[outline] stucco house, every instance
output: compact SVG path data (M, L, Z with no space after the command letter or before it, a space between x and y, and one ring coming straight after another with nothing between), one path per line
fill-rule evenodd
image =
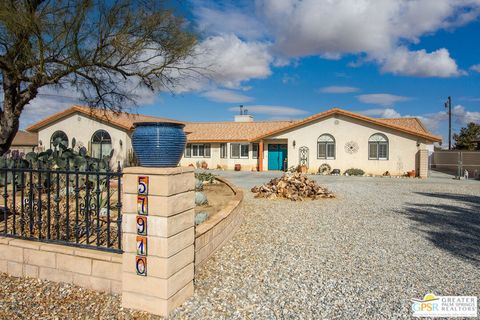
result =
M20 154L25 154L36 150L38 143L38 138L36 133L31 133L26 131L20 130L19 130L15 136L13 140L9 150L12 152L17 152Z
M300 120L286 121L255 121L251 115L240 115L230 122L185 122L188 143L180 165L196 165L203 162L210 168L220 168L232 170L237 166L242 170L280 170L301 164L307 166L310 172L317 172L320 165L326 163L342 172L350 168L359 168L370 174L382 174L387 171L393 175L400 175L412 170L426 172L428 163L422 156L430 145L442 139L430 133L417 118L374 118L335 108ZM66 110L53 115L31 126L26 130L38 133L39 147L48 148L50 143L58 137L68 144L74 136L77 143L86 147L92 156L109 153L114 148L114 161L126 163L131 152L131 134L133 130L133 123L139 121L161 121L162 118L124 113L116 115L110 112L93 111L86 107L74 106Z

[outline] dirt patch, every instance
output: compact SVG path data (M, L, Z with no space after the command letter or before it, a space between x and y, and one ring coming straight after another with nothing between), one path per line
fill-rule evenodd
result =
M196 213L203 212L208 212L208 219L210 219L217 213L221 210L232 200L234 200L235 195L230 187L225 184L220 182L217 182L212 184L205 184L203 191L207 197L208 201L208 205L202 206L196 206L195 211Z

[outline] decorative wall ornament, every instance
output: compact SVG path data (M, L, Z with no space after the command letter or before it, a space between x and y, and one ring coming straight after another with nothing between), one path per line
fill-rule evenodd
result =
M301 166L305 166L308 167L309 165L309 148L305 146L301 146L303 147L299 148L299 163Z
M353 141L350 141L345 144L345 151L350 154L354 154L354 153L358 152L359 148L358 143L357 143Z

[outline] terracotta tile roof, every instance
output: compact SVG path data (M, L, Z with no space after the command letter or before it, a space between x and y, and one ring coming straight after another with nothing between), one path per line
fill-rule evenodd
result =
M93 109L86 107L74 106L70 108L46 118L29 127L27 131L36 132L41 128L74 113L81 113L124 129L129 131L133 130L134 122L152 122L165 121L185 124L185 131L189 142L256 141L302 125L331 116L335 114L339 114L396 130L424 138L431 142L441 141L441 138L430 133L417 118L373 118L336 108L325 111L300 120L282 121L227 122L181 122L169 119L137 114L125 113L127 112L117 113Z
M307 124L311 122L337 114L338 114L357 119L370 123L386 127L410 134L427 139L428 141L437 142L441 141L441 137L434 135L427 131L419 119L415 118L408 118L402 119L398 118L390 119L381 118L383 119L369 117L337 108L335 108L316 114L294 123L285 127L262 134L259 135L251 140L259 140L279 133L291 129Z
M21 130L19 130L15 136L12 142L12 147L19 146L37 146L38 144L38 136L36 133L32 133Z
M36 132L41 128L74 113L80 113L108 123L126 130L133 130L134 124L136 122L157 122L161 121L165 122L184 123L179 121L170 119L124 112L116 113L107 110L107 111L81 106L73 106L65 110L54 114L38 122L27 128L27 131Z
M188 141L208 142L231 141L252 141L257 136L275 130L283 128L297 122L298 121L265 121L243 122L205 122L187 123L184 129L187 134Z
M377 120L384 122L388 124L397 126L407 128L413 131L430 134L429 133L427 129L426 129L418 118L411 117L407 118L380 118Z

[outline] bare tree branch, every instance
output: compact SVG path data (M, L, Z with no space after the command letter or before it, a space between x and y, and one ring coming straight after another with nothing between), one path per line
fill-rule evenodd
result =
M83 0L10 0L0 2L0 83L3 89L3 104L0 113L0 154L5 153L18 129L18 121L25 105L37 96L40 88L48 86L73 86L82 94L84 101L93 107L120 111L125 102L134 103L136 97L132 94L131 85L132 81L153 91L171 90L188 71L198 74L202 71L190 63L196 41L195 35L187 30L183 19L174 15L161 0Z

